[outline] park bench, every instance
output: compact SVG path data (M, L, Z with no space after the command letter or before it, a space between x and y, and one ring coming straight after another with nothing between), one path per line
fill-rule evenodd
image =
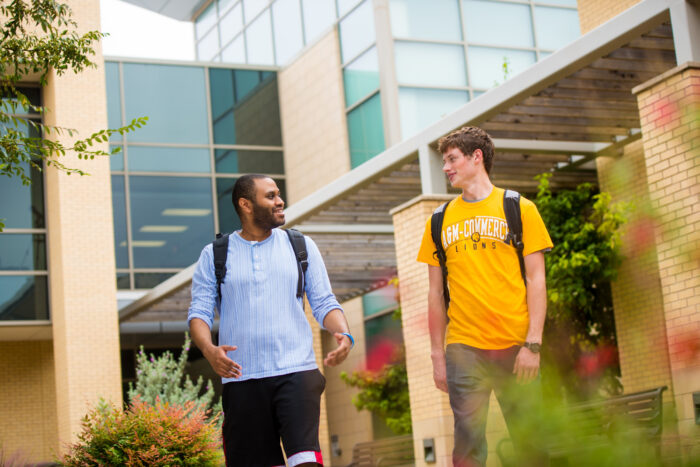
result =
M663 413L662 394L666 386L649 390L597 400L574 404L565 408L562 414L564 429L555 430L546 437L546 447L552 460L572 458L587 451L610 447L619 440L642 440L654 447L658 459L663 422ZM512 456L512 441L505 439L498 444L497 453L503 465L513 465Z
M369 467L400 466L411 466L415 465L413 441L412 435L395 436L375 441L359 443L354 446L352 461L348 467Z

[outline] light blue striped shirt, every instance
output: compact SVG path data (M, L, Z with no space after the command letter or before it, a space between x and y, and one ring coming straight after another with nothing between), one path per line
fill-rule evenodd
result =
M237 231L230 235L226 265L227 273L221 288L223 309L220 313L219 345L236 345L238 349L227 354L230 358L242 366L240 379L222 378L223 383L275 376L317 368L313 347L312 330L304 312L303 299L296 297L298 274L297 264L292 247L287 235L283 230L275 228L267 239L260 242L244 240ZM213 260L213 248L210 243L202 251L192 279L192 298L187 319L200 318L212 328L217 300L217 291ZM305 290L315 319L322 325L326 315L333 309L342 309L333 294L322 257L315 243L306 236L309 263L305 278Z

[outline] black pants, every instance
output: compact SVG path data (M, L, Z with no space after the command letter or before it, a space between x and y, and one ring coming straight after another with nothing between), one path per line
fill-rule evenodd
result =
M318 369L278 376L226 383L223 388L223 398L224 420L223 427L224 449L227 466L253 466L266 467L284 465L284 459L280 445L281 438L290 467L300 463L313 462L323 466L318 438L320 409L320 397L325 387L325 379Z

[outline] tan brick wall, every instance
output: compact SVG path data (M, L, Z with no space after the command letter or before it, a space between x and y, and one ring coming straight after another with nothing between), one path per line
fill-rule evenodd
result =
M581 33L584 34L609 20L638 3L641 0L578 0L578 8Z
M427 465L423 459L423 439L434 438L437 460L437 465L451 465L451 457L453 446L453 417L447 395L435 388L432 374L432 364L430 356L430 338L428 330L427 302L428 290L428 269L425 264L417 262L416 259L426 220L443 201L426 197L405 206L394 212L393 220L397 250L397 263L400 288L403 327L413 427L414 445L417 466ZM492 396L487 427L487 440L489 444L489 452L488 465L500 465L493 451L501 438L506 435L505 423L495 398Z
M75 439L83 414L102 397L121 405L121 377L117 315L109 159L101 158L91 161L81 161L72 153L62 158L63 164L90 172L90 177L68 176L53 169L46 170L46 186L49 266L50 306L54 340L53 351L55 365L56 395L59 446ZM105 85L101 46L91 59L98 64L97 68L87 70L78 75L67 73L62 76L51 75L44 91L44 102L50 110L45 123L78 130L79 137L83 138L95 131L107 127ZM99 3L92 0L70 0L79 32L100 28ZM70 138L61 137L63 144L70 144Z
M340 378L340 373L344 371L350 374L354 371L362 368L366 356L363 312L361 296L342 304L349 327L355 339L356 344L344 363L338 366L325 368L326 384L326 395L328 406L328 420L329 434L338 436L339 446L342 452L341 456L325 458L332 466L346 466L352 461L352 450L355 444L373 440L372 423L371 413L364 411L358 411L352 403L352 399L358 391L346 385ZM324 355L337 346L334 338L328 333L323 333L323 349Z
M651 204L656 222L655 237L668 341L674 392L681 433L700 437L700 430L694 423L691 404L692 392L700 389L700 255L700 69L695 65L681 66L634 90L638 99Z
M656 247L654 240L654 222L649 203L646 168L642 141L640 140L625 147L623 156L619 159L607 158L597 158L597 164L600 190L611 193L613 202L631 203L631 209L621 237L621 252L624 257L616 281L612 283L613 302L624 392L629 393L664 385L671 386L670 362L667 347L666 329Z
M350 170L350 163L345 115L345 109L337 30L335 28L279 74L280 106L281 115L288 204L297 202Z
M51 341L34 341L30 342L0 342L0 372L3 376L0 380L0 449L4 450L6 456L16 453L25 461L32 462L52 461L55 450L58 445L55 383L53 365L53 350Z

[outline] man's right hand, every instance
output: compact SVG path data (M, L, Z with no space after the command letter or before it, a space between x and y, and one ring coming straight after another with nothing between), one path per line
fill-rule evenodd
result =
M444 392L448 392L446 372L446 362L444 352L440 355L432 355L433 371L433 375L435 384L438 389Z
M212 345L204 355L216 373L220 376L226 378L239 378L241 375L241 366L227 356L227 351L235 351L238 347L228 345L214 346Z

